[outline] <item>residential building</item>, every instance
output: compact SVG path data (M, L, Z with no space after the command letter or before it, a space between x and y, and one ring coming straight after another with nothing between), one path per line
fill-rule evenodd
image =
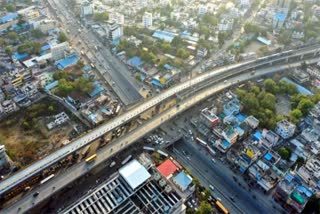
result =
M288 172L284 177L284 179L278 183L278 184L273 195L274 199L277 201L282 203L287 211L287 212L294 213L301 213L310 198L313 194L312 189L311 191L309 187L306 183L302 182L301 183L301 178L293 172Z
M64 43L57 44L52 46L51 49L52 56L52 60L57 61L65 58L66 54L66 51L70 51L69 50L70 47L68 42L62 42Z
M8 114L17 110L18 110L18 108L15 103L11 100L6 100L2 102L2 106L5 113Z
M110 41L114 41L114 40L118 39L123 36L123 26L113 21L109 21L111 22L108 22L106 28L105 27L107 37Z
M280 8L289 8L290 4L291 4L291 0L273 0L273 5Z
M197 57L202 58L206 57L208 53L208 52L207 48L202 47L198 47L200 48L197 48Z
M239 134L237 130L238 129L236 129L231 126L227 127L224 131L223 129L222 135L225 140L230 144L231 144L230 146L235 143L236 143L237 140L239 136Z
M93 15L94 11L94 8L92 3L88 1L87 1L83 3L82 2L81 9L81 15L84 16Z
M245 119L245 123L247 123L252 129L256 129L259 125L259 120L255 118L255 117L251 115L252 116L250 116Z
M54 121L51 122L47 124L47 128L50 130L62 124L67 122L69 119L68 115L64 112L62 112L54 116Z
M225 103L223 106L223 111L226 116L238 114L240 111L240 101L235 97Z
M146 12L145 12L142 18L143 26L145 28L151 28L153 24L153 18L152 13Z
M296 69L292 72L291 77L292 79L300 84L306 83L306 82L310 81L310 75L307 73L299 69Z
M251 144L245 144L245 148L240 152L240 154L235 157L234 163L239 166L239 169L241 173L244 173L252 163L254 163L261 155L260 149L255 146Z
M206 108L202 110L201 109L200 119L207 127L212 128L214 126L218 125L219 121L220 121L219 117L215 114L216 110L215 108Z
M208 11L208 9L207 5L201 4L198 6L198 15L201 15L199 16L206 14Z
M287 139L293 136L295 132L296 126L292 123L284 119L280 121L277 124L276 129L275 127L275 132L279 135L284 139Z
M10 162L8 157L6 153L5 147L4 145L0 145L0 175L3 174L6 169L10 168Z
M125 21L124 19L124 15L120 13L114 12L113 12L109 14L109 20L112 21L116 22L117 24L124 25Z
M218 30L221 31L231 31L233 28L234 20L232 19L228 19L222 18L224 19L221 19L219 24L218 25Z
M262 135L267 141L271 143L271 147L276 146L279 141L280 138L279 135L278 135L271 130L263 129L262 134Z

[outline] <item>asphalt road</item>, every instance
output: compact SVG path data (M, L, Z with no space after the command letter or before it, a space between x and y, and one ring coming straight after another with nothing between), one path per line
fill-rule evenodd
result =
M229 209L231 213L251 213L268 214L271 210L274 214L281 213L273 208L273 203L275 202L270 201L270 197L266 196L257 197L257 199L253 199L252 195L258 196L257 195L246 190L242 184L241 188L238 183L234 181L232 176L234 176L233 172L227 168L226 164L219 161L219 159L215 158L216 164L211 161L212 156L204 149L192 142L181 141L175 145L172 153L174 157L186 167L191 170L192 174L198 178L200 182L208 188L210 184L215 187L216 190L212 192L214 196L221 198L223 204ZM230 197L234 197L235 202L230 201ZM182 153L183 151L187 152L187 156Z
M139 92L139 87L135 79L131 75L131 73L126 66L110 53L109 49L105 47L97 38L90 29L82 28L80 24L78 23L79 19L75 18L65 2L62 2L58 0L52 0L48 1L53 8L58 8L55 12L58 16L61 24L66 31L69 30L70 34L73 38L71 39L72 41L77 40L81 41L83 45L82 46L76 43L73 47L80 53L82 47L86 54L91 53L87 55L88 57L95 65L98 71L105 79L119 97L122 102L126 105L131 105L141 101L142 97ZM101 48L96 50L96 46ZM81 28L81 32L77 31Z

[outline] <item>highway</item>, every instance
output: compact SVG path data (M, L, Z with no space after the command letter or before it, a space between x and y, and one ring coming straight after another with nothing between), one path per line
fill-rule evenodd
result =
M41 186L35 190L40 192L39 196L36 198L32 197L33 192L31 192L16 203L2 211L2 213L17 213L20 206L20 212L29 210L34 206L33 203L39 203L57 191L71 182L87 173L94 167L121 150L126 146L135 142L149 132L153 130L176 115L181 113L195 104L211 96L211 95L232 85L258 76L268 74L289 68L288 64L259 70L254 77L248 73L238 75L228 79L227 84L220 80L224 78L217 79L217 83L213 84L210 88L205 89L180 103L179 108L174 107L158 115L133 131L118 139L118 140L107 145L97 152L97 160L91 165L81 162L69 168L66 172L62 173L57 177L48 182L46 185ZM1 182L1 192L11 185L15 185L16 179L22 179L22 175L27 176L26 171L27 169L29 173L32 173L31 168L33 167L29 167L24 170L12 176L11 179L7 179ZM290 68L299 66L301 62L298 62L290 64ZM92 132L88 134L88 135L95 139L95 135ZM42 162L45 158L34 164L35 165L44 163ZM115 121L119 121L125 114L114 120ZM46 158L51 157L52 158L55 153L53 153ZM59 150L59 151L71 145L70 144ZM149 101L154 102L155 97ZM312 61L317 63L318 59ZM144 104L151 105L148 102Z
M121 115L91 131L65 146L31 165L19 171L8 178L0 182L0 195L2 195L20 183L47 168L62 159L72 154L76 151L92 142L105 134L110 132L116 128L125 124L129 121L137 117L142 113L149 109L185 90L192 87L196 88L197 85L215 77L223 75L227 77L232 74L233 75L246 70L255 68L257 66L265 65L278 60L286 58L284 57L277 57L276 59L268 60L263 60L263 62L258 62L254 61L244 62L219 68L207 73L203 74L179 84L163 92L139 105L127 112ZM292 54L294 56L299 56L303 54L315 52L312 48L308 48L307 50ZM122 149L124 147L129 143L125 141L117 142ZM315 50L319 53L319 47ZM111 154L114 151L110 151Z
M74 17L72 12L68 8L67 3L59 0L48 0L48 3L58 10L54 10L64 30L69 31L71 36L72 36L71 41L75 41L74 42L73 48L77 49L78 53L83 49L90 61L96 66L97 70L104 78L109 84L120 99L126 106L131 105L141 101L142 97L139 92L139 87L136 82L136 81L131 75L132 72L128 70L128 68L110 53L109 49L105 47L97 38L92 31L86 28L82 28L79 22L79 20ZM80 44L76 41L80 41L83 43ZM81 32L77 31L81 28ZM100 47L97 51L96 47Z

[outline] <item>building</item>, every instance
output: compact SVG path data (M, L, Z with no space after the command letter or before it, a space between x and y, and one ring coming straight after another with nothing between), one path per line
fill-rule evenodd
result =
M199 16L206 14L208 11L208 9L207 5L201 4L198 6L198 15L201 15Z
M4 173L6 169L10 168L10 162L8 157L6 153L5 147L4 145L0 145L0 175Z
M299 69L296 69L292 72L291 77L292 79L300 84L306 83L306 82L310 81L310 75L307 73Z
M284 119L278 122L276 128L275 127L275 132L279 135L284 139L287 139L293 136L295 132L296 126L292 123Z
M252 129L256 129L259 125L259 120L257 119L253 116L250 116L246 118L245 121Z
M124 19L124 15L116 12L112 12L114 13L110 13L109 16L109 20L112 21L116 22L117 24L124 25L125 21Z
M275 14L273 18L273 27L274 29L278 29L278 30L282 28L284 25L286 19L286 15L287 16L285 12L279 12L275 13Z
M271 130L264 129L262 132L262 136L269 142L271 143L272 147L276 145L277 145L277 142L278 144L280 138L279 135L278 135Z
M58 126L67 122L68 120L69 122L69 118L68 115L64 112L62 112L54 116L54 121L51 122L47 124L47 128L50 130Z
M157 168L157 169L161 174L164 177L168 179L175 173L179 169L172 160L168 159L167 160L160 164Z
M16 104L17 103L15 103L11 100L6 100L2 102L2 106L5 113L8 114L10 113L18 110L18 108Z
M145 12L142 18L143 27L145 28L149 28L148 29L152 27L153 25L153 18L152 13L146 12Z
M88 2L84 2L81 6L81 15L84 16L93 15L94 11L94 9L93 4L87 1Z
M291 3L291 0L273 0L273 4L275 7L284 8L289 8Z
M210 108L212 109L206 108L202 110L200 115L200 119L207 127L212 128L214 126L218 125L219 121L220 121L218 116L215 113L215 108Z
M65 58L66 54L66 51L69 51L69 43L67 42L62 42L64 43L57 44L52 46L51 49L52 56L52 60L57 61Z
M146 168L141 163L136 160L132 160L131 162L120 168L118 172L107 181L99 186L92 192L81 198L69 207L65 209L62 213L67 214L94 213L116 213L121 214L128 213L132 214L145 213L153 213L157 214L168 213L173 214L184 213L185 207L183 204L182 198L169 185L165 180L161 179L153 168Z
M118 39L123 36L123 29L122 25L115 23L117 22L111 21L109 23L108 21L106 28L105 27L106 35L108 40L113 41L117 39Z
M194 188L193 183L192 184L193 179L183 171L180 172L180 173L176 175L173 179L173 182L178 186L180 190L184 192L189 188Z
M197 48L197 57L202 58L206 57L208 53L208 52L207 48L202 47L198 47L200 48Z
M231 99L232 100L226 102L223 106L223 111L226 116L238 114L240 111L240 101L236 98L235 98Z
M285 209L290 213L301 213L310 198L313 194L313 193L309 188L304 182L301 182L301 178L299 176L292 172L288 172L284 177L284 179L278 183L274 192L273 196L276 201L281 202L284 206Z

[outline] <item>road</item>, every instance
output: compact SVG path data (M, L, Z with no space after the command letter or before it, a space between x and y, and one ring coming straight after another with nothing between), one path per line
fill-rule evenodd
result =
M270 61L263 60L263 62L244 62L219 68L207 73L205 73L194 78L179 84L168 89L154 97L150 98L150 99L119 116L87 133L79 138L35 163L12 175L8 178L0 182L0 195L1 195L20 183L54 164L60 160L72 154L76 151L88 145L105 134L110 132L118 127L139 116L140 114L164 101L169 98L174 96L183 91L190 88L196 88L197 85L201 85L206 81L210 79L216 79L222 76L221 80L227 78L231 75L239 74L242 70L247 70L251 68L254 68L258 65L270 64ZM126 146L129 142L118 142L116 143L112 143L112 148L110 148L110 155L113 154L115 149L118 151ZM236 78L232 84L237 84L240 80ZM302 61L294 63L295 66L299 66ZM270 72L273 72L273 67L266 69ZM277 57L276 59L272 59L271 61L279 60L282 57ZM301 53L305 54L310 51L309 49ZM230 81L224 84L230 86ZM299 55L299 53L293 53L294 56ZM320 52L316 49L318 54ZM277 69L280 66L276 66Z
M99 41L92 31L86 28L82 28L79 22L79 20L74 17L66 2L58 0L48 0L48 4L52 5L52 8L56 8L55 13L55 17L60 17L56 19L59 20L62 27L66 32L69 31L69 35L72 37L70 42L74 42L73 47L80 53L81 49L85 52L90 61L95 65L98 71L104 78L109 84L120 99L126 106L134 104L142 100L142 97L139 92L139 87L136 81L131 75L132 74L127 67L111 54L108 48L105 48L103 44ZM76 41L80 41L83 43L81 45ZM99 47L97 51L96 47ZM81 32L78 30L81 29Z
M273 209L275 202L271 201L269 196L254 194L257 198L256 200L252 198L253 193L248 192L248 190L243 188L247 184L244 184L240 187L237 182L233 180L234 173L230 169L226 167L225 163L221 162L215 157L216 163L212 163L210 155L205 155L209 152L203 148L191 141L187 142L180 142L174 146L173 155L184 166L191 170L192 174L198 178L201 184L205 185L209 190L209 185L215 186L215 191L211 192L215 197L219 197L229 210L232 213L256 213L267 214L272 210L274 214L281 213L277 210ZM234 197L235 202L230 201L230 197ZM188 154L188 157L181 152L184 151Z
M225 83L218 79L218 83L214 84L210 87L201 91L189 98L181 102L179 108L173 107L158 115L139 127L135 130L120 138L118 140L107 145L97 152L97 160L91 165L81 162L69 168L67 172L64 173L35 190L40 192L40 195L35 199L32 195L34 191L24 197L16 203L2 211L2 213L17 213L20 207L20 212L30 210L34 205L31 203L38 203L51 196L56 191L57 191L71 182L82 176L91 170L91 169L117 153L125 147L133 143L161 125L192 106L201 101L208 98L213 94L226 88L240 81L245 81L254 77L252 75L245 73L229 79L227 83ZM21 179L22 175L26 176L26 172L32 173L32 168L31 166L22 171L1 182L0 187L1 191L5 190L8 186L16 184L16 179ZM277 66L257 71L257 75L264 75L289 68L288 64L281 66ZM43 165L42 161L48 158L52 158L55 152L44 159L36 162L33 166ZM292 64L289 67L299 66L300 62ZM68 147L70 144L59 150L60 151ZM93 133L92 132L86 135L90 137ZM118 120L121 116L115 119Z

